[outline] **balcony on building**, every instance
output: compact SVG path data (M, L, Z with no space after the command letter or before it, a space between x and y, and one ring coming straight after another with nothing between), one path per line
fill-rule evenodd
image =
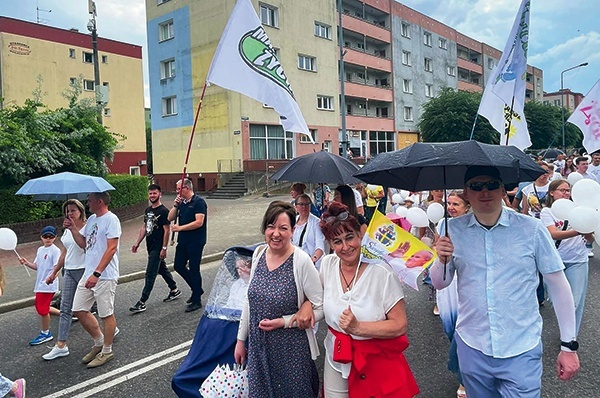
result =
M478 73L465 69L459 67L457 70L458 85L458 89L464 91L469 91L482 92L484 79L482 74Z
M346 52L343 58L345 62L357 65L362 65L368 68L383 71L388 73L392 73L391 48L390 44L370 37L362 34L344 29L343 31L344 45Z
M389 102L393 102L393 93L391 85L391 74L387 72L374 69L370 69L363 66L345 63L344 65L345 71L345 94L351 97L366 98L370 100L375 100Z
M364 2L356 0L342 0L342 26L346 27L346 23L354 24L356 19L357 20L381 30L373 31L383 35L380 39L382 39L387 35L389 38L388 42L391 42L390 23L391 19L390 14L379 9L375 8ZM364 25L355 25L368 29L370 29Z
M457 49L458 67L482 74L483 72L483 56L481 53L460 45L457 45Z
M369 130L394 131L393 106L393 101L383 101L371 100L364 98L354 97L346 95L346 123L348 129Z

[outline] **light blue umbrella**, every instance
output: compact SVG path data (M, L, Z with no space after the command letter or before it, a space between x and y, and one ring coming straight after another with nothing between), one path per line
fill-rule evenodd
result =
M73 199L86 200L89 193L100 192L116 189L104 179L100 177L92 176L69 172L64 172L29 180L15 193L18 195L28 195L33 196L33 200L38 201L63 201L69 199Z

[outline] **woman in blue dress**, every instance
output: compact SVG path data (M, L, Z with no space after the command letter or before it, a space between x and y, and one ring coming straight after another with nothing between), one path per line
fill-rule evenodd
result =
M323 292L319 275L309 255L291 243L296 219L296 212L291 204L279 200L270 204L263 218L260 231L265 235L266 245L257 249L254 254L246 305L243 310L238 333L238 341L234 352L236 363L243 363L248 358L249 397L317 397L319 389L319 378L314 360L319 354L315 336L310 325L305 325L305 320L296 320L296 314L303 303L307 300L311 302L317 321L323 317L322 308L322 300ZM298 329L297 322L309 328ZM248 339L248 351L244 345Z

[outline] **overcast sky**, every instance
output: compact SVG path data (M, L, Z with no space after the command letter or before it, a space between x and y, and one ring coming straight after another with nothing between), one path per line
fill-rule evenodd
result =
M564 73L564 87L586 94L600 77L600 8L597 0L531 0L531 13L528 62L544 71L544 90L550 92L559 90L561 71L588 61L588 66ZM422 13L440 21L473 38L503 50L520 4L520 0L407 0L402 3ZM48 25L67 29L74 27L83 32L87 32L86 26L89 19L86 0L0 0L0 15L34 22L38 20ZM97 21L99 36L144 46L143 54L146 58L145 0L96 0L98 16ZM146 105L149 106L148 68L144 61L144 73ZM205 1L222 1L218 0L200 0Z

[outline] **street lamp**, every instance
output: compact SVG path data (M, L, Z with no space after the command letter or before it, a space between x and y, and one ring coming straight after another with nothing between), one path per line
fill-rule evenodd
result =
M97 108L98 108L98 121L101 125L103 123L101 101L99 97L100 79L99 65L98 54L98 42L96 22L96 7L94 1L88 0L88 11L92 17L89 21L87 25L87 29L91 32L92 38L93 59L94 75L94 84Z
M565 132L564 109L564 101L563 76L565 72L582 67L586 66L589 64L586 62L575 66L571 67L562 71L561 73L560 80L561 103L561 118L562 140L562 148L565 153L566 153L565 139Z

